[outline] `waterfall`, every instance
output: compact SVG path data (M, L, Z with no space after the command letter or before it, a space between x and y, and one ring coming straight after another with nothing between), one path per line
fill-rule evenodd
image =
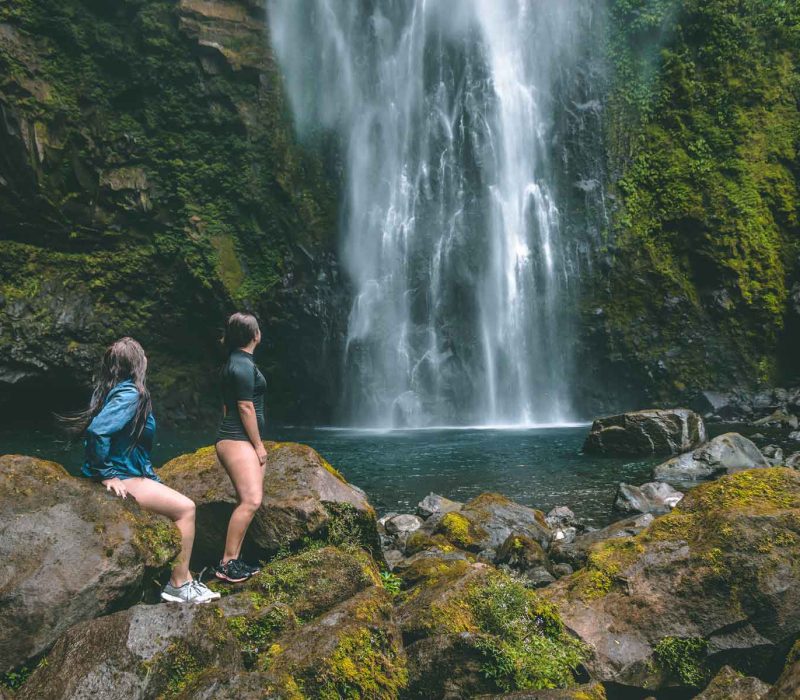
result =
M591 0L268 0L271 40L283 74L298 133L305 138L333 132L339 140L345 184L341 211L341 259L352 285L352 303L343 355L342 422L379 427L454 424L528 424L565 422L573 416L573 300L577 273L576 244L565 235L558 119L567 98L562 92L586 39Z

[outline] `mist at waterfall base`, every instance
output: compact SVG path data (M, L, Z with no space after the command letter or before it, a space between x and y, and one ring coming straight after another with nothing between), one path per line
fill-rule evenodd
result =
M340 424L364 427L416 427L442 425L560 425L575 420L574 315L576 290L591 238L597 237L598 179L586 164L574 165L567 141L576 112L598 110L586 77L586 52L592 44L597 3L586 0L541 3L534 0L300 0L268 0L270 39L282 71L298 135L311 146L324 135L334 135L340 153L343 183L340 230L341 260L352 287L352 303L342 350ZM575 195L577 181L585 207L570 218L567 200Z
M459 500L465 501L483 492L499 492L518 502L546 510L557 505L567 505L590 524L601 526L614 519L611 508L618 483L622 481L638 484L650 480L650 469L656 460L604 458L579 453L589 427L514 430L510 429L398 430L388 431L298 428L269 426L267 439L301 442L313 446L352 483L364 489L379 514L390 512L413 512L417 503L431 491ZM63 464L71 474L78 475L82 461L82 448L78 443L70 445L50 429L15 430L0 426L0 454L15 453L32 455ZM159 427L152 457L157 468L172 458L210 444L213 440L214 430L200 430L188 425L176 430Z

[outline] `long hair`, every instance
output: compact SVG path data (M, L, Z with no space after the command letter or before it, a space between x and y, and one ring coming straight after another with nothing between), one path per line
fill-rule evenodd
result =
M147 358L141 345L133 338L123 337L108 347L103 356L97 373L94 378L93 392L88 408L70 416L58 416L69 432L82 435L92 420L101 410L109 392L119 383L125 380L132 380L139 394L137 409L132 422L132 434L135 441L139 439L144 429L148 417L152 410L151 397L146 385Z
M237 312L231 315L227 320L222 341L225 348L228 353L245 346L255 339L259 332L259 322L253 314Z

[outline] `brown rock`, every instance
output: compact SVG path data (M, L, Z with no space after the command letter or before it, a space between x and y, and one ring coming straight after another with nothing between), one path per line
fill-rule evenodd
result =
M723 666L705 690L696 696L695 700L760 700L766 696L770 689L769 685L757 678L749 676L745 676L728 666Z
M124 501L109 494L101 487L88 480L71 477L60 465L31 457L7 455L0 457L0 626L0 672L5 672L46 651L64 631L73 625L123 608L141 599L144 591L178 553L180 545L178 531L169 520L141 511L131 499Z

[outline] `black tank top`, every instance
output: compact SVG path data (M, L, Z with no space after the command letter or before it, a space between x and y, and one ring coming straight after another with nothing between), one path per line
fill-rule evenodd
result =
M263 440L265 429L265 413L264 409L266 386L265 378L255 364L251 353L239 349L232 351L221 373L221 390L226 412L220 424L216 441L228 439L249 441L240 416L237 401L252 401L255 408L259 433Z

